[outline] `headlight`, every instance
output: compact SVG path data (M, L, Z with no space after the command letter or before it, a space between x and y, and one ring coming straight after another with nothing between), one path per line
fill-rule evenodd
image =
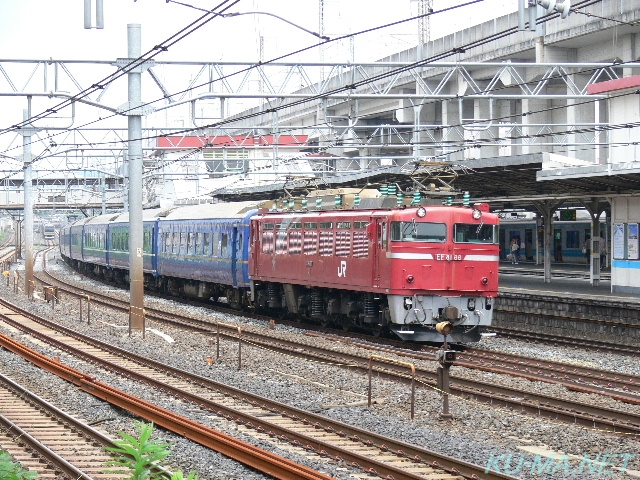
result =
M472 217L477 220L478 220L481 218L482 214L483 213L479 210L478 209L474 209L472 213Z
M418 217L422 218L426 216L426 209L423 207L419 207L416 213Z

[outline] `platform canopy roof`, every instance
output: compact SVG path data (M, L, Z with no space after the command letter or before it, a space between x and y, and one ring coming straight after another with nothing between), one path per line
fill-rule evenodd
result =
M468 160L463 165L449 164L450 168L459 175L451 183L458 193L468 191L473 202L489 202L493 211L518 209L536 212L539 202L548 201L559 204L561 208L581 208L596 199L605 204L611 196L640 195L640 169L612 169L610 165L596 165L572 160L546 153L537 153L524 155ZM373 187L385 184L396 184L404 190L412 188L415 184L408 167L384 167L375 171L338 175L316 180L319 188ZM268 185L240 189L228 188L212 192L212 196L231 201L249 199L275 199L283 196L285 188L291 188L304 182L293 179L287 182L283 181Z

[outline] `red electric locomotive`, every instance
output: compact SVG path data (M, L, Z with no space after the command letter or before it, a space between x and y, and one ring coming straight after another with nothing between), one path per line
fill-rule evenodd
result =
M251 251L249 261L252 303L260 307L310 318L323 324L338 324L346 328L357 327L378 333L389 328L404 340L442 342L443 338L434 326L441 322L448 322L454 327L448 339L455 342L479 341L480 327L491 325L493 298L497 297L499 252L498 217L490 212L487 204L477 204L473 207L422 206L383 210L336 210L332 211L267 213L251 218Z

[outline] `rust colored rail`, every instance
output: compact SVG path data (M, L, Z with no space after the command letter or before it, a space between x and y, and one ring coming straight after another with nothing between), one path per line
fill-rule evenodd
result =
M126 409L146 419L226 455L244 464L280 479L288 479L295 478L313 480L331 480L329 476L234 438L128 394L95 379L79 371L47 357L23 345L4 334L0 334L0 345L44 369L76 385L88 393Z
M21 317L19 321L7 317L6 322L66 351L126 376L143 381L164 392L213 411L217 415L244 425L323 456L329 456L338 461L343 461L353 467L388 478L403 479L417 479L425 477L379 461L377 456L369 457L342 447L345 443L354 442L354 446L380 449L379 455L391 456L402 462L408 461L413 468L423 467L439 476L444 474L465 476L465 478L506 479L513 478L494 472L485 472L483 467L477 466L364 430L245 392L137 355L113 346L109 346L42 319L38 321L60 332L122 357L174 377L188 379L191 383L222 392L225 396L263 410L263 414L259 416L244 413L223 403L211 401L203 397L172 386L167 380L158 380L105 359L103 355L98 358L59 341L60 337L51 339L27 326L27 318ZM264 416L269 417L284 417L285 423L296 422L302 426L302 432L297 432L286 426L281 426ZM332 445L321 439L328 436L337 437L339 446ZM320 432L320 439L309 435L309 429Z
M63 412L7 377L0 374L0 381L2 413L0 420L3 437L10 436L7 443L1 442L6 450L30 470L36 470L42 477L64 474L67 478L75 480L91 480L96 472L100 472L111 457L102 447L114 445L108 437ZM62 457L63 453L68 455L70 451L74 452L69 460ZM124 479L125 475L112 475L114 479ZM34 457L40 461L34 466Z
M538 394L476 381L451 377L451 393L486 403L507 407L521 412L610 431L628 433L640 433L640 416L614 410ZM244 330L243 337L254 344L287 354L310 359L355 365L366 375L368 358L331 351L297 342L269 337L261 333ZM634 397L626 393L607 390L601 387L575 383L568 384L561 379L550 379L526 372L510 372L505 370L499 373L515 374L528 379L566 384L568 388L585 393L605 394L616 400L634 402ZM217 324L191 318L182 320L167 317L152 310L147 310L148 318L204 333L211 333ZM435 373L424 369L418 369L417 373L421 381L433 386L437 384ZM394 370L392 366L387 368L386 378L402 381L406 381L398 370ZM220 324L221 334L237 339L235 334L236 327L226 327ZM382 351L403 355L391 348L382 348ZM382 363L376 366L382 373L385 367ZM358 342L348 341L354 345Z

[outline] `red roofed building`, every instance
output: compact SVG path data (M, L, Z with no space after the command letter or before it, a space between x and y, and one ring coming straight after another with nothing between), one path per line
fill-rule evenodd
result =
M220 136L162 136L157 139L157 145L158 149L169 149L171 150L193 148L212 148L212 149L225 147L234 148L244 148L273 146L298 148L307 146L308 135L281 135L277 136L271 135L257 136L235 135L231 136L227 135Z
M188 154L190 160L204 160L206 166L209 173L216 176L244 172L257 169L267 168L274 163L274 158L287 159L301 155L308 149L308 135L231 135L199 136L169 135L158 137L157 142L156 156L162 156L166 160L171 160L175 157L179 158Z

